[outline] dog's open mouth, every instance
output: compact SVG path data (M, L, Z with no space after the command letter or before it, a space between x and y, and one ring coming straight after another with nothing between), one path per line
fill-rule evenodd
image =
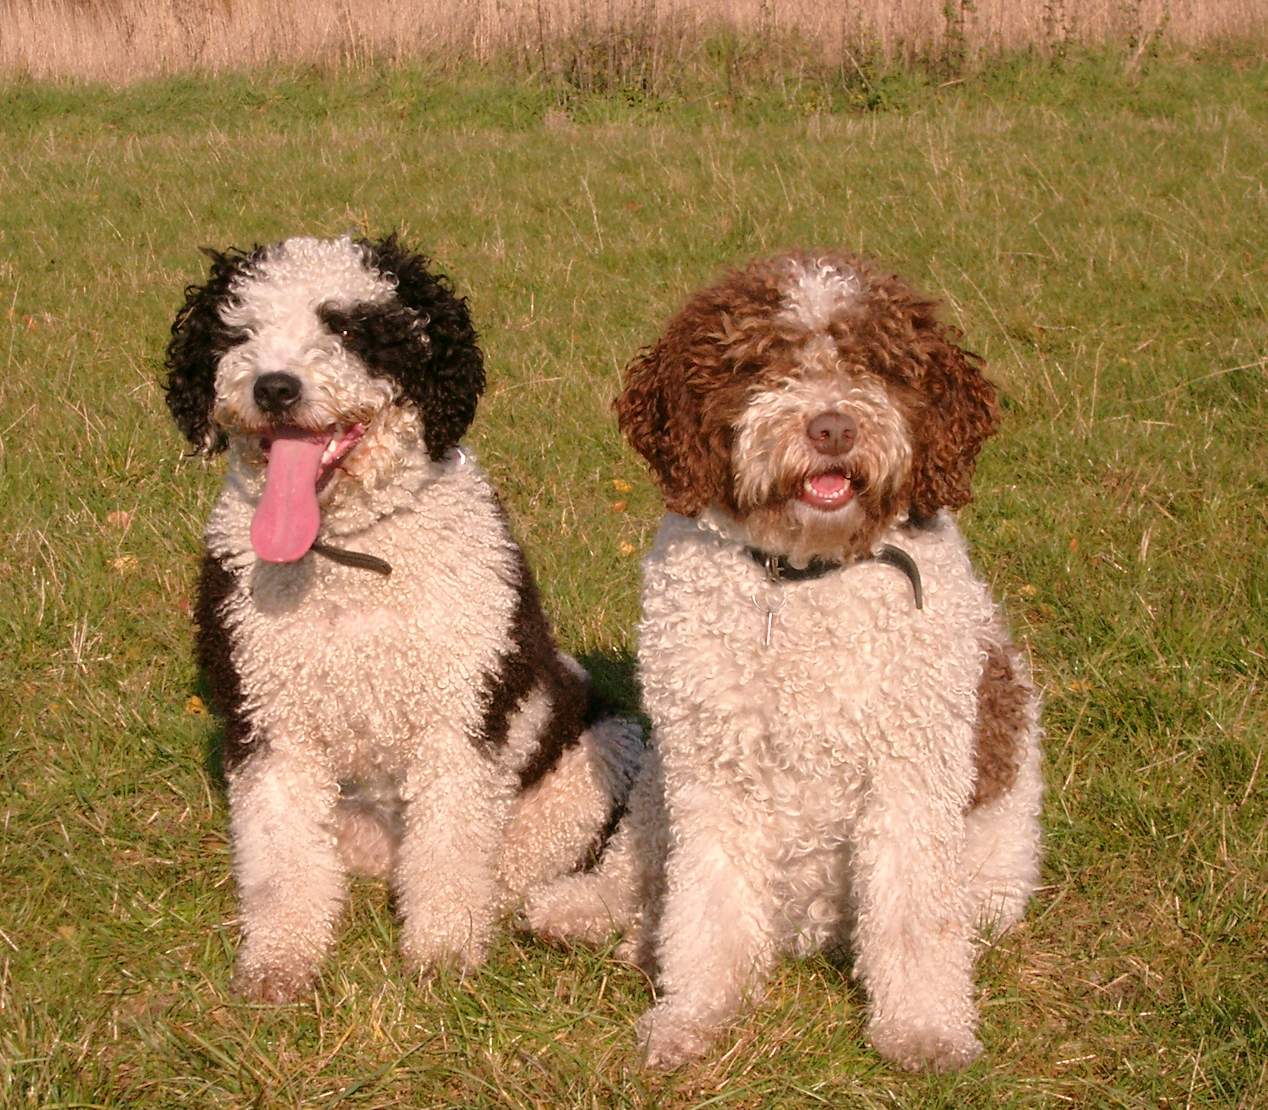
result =
M852 500L855 491L854 482L850 476L840 471L830 470L810 477L805 480L797 494L797 499L802 503L823 511L829 512L842 508Z
M264 490L252 520L251 541L257 556L265 562L286 563L297 561L309 551L317 537L321 520L318 495L330 480L335 470L364 434L364 426L355 424L345 428L338 425L316 432L293 427L279 427L262 436L261 444L268 456Z

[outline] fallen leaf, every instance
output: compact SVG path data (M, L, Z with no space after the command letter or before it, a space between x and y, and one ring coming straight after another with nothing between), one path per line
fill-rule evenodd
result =
M205 702L197 695L191 695L188 699L185 706L185 711L187 715L196 716L205 716L208 712Z
M611 483L614 490L619 493L628 493L632 491L633 487L629 482L619 478L614 478Z
M627 503L625 500L618 500L610 503L610 510L615 513L620 513L626 511Z
M626 542L622 542L619 546L619 553L624 556L629 556L635 553L636 549L633 544Z

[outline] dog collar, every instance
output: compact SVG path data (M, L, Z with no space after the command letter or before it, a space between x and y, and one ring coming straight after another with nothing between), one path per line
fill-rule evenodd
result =
M369 554L340 548L336 548L322 542L314 542L309 550L342 565L368 570L388 578L392 572L392 567L387 561ZM468 462L468 456L461 447L455 447L447 453L445 461L458 466L465 466Z
M906 575L912 586L916 609L923 610L923 593L920 572L913 558L905 551L892 544L884 544L878 552L848 562L824 560L813 557L805 567L796 567L790 564L786 556L769 553L750 546L744 548L747 555L764 571L769 582L776 584L817 579L860 562L877 561L896 567Z
M391 576L392 566L383 559L365 553L332 547L322 542L314 542L309 550L339 564L368 570L386 577Z

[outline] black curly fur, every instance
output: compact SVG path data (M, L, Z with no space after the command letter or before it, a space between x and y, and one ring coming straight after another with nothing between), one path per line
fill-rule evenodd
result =
M223 561L205 551L199 576L194 613L196 628L196 658L208 687L209 701L224 725L222 757L225 775L231 775L255 752L262 749L264 742L256 740L247 712L241 677L232 658L233 631L228 627L222 610L225 603L238 587L232 572Z
M485 384L483 359L465 298L455 295L447 276L429 271L430 259L407 248L395 234L379 240L357 239L367 266L395 283L396 298L384 304L363 303L344 307L325 305L318 310L322 320L365 365L371 374L392 380L399 388L399 399L415 405L422 417L427 451L437 461L458 443L472 421ZM247 252L232 248L222 252L204 249L213 262L206 283L187 286L184 303L173 324L165 362L169 375L166 385L167 405L180 429L198 451L213 454L224 449L227 438L211 423L216 368L222 355L247 337L224 323L219 311L229 298L232 283L247 272L272 248L257 245Z
M204 284L191 284L185 290L185 301L173 322L165 360L168 376L165 388L167 405L177 425L198 452L213 454L225 449L225 435L211 425L217 364L224 353L246 338L242 333L224 323L218 312L228 299L230 285L259 260L265 249L257 245L249 253L232 248L224 252L202 248L212 261L209 277Z
M483 358L465 298L455 295L447 276L429 271L430 259L407 249L394 234L377 241L357 240L368 266L396 282L396 300L383 305L363 304L344 309L327 306L321 310L321 318L366 365L372 374L395 381L403 399L415 405L423 418L425 442L430 455L437 460L458 443L472 421L485 384Z
M517 546L513 550L517 599L507 641L495 667L483 675L484 716L480 729L471 739L481 751L491 755L507 743L512 717L535 686L544 693L550 704L550 717L540 731L537 746L520 771L520 790L530 789L555 768L564 752L577 744L584 729L594 722L597 702L591 698L589 680L574 673L562 660L555 645L533 575L521 550Z

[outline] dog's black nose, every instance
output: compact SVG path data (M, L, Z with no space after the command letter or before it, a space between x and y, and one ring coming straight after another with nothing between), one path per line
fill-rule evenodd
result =
M302 390L302 382L292 374L281 372L269 372L257 377L253 387L253 394L256 405L265 413L275 417L283 415L299 400Z
M809 421L806 427L806 435L817 452L826 455L839 455L848 452L853 446L857 433L857 422L850 415L826 410Z

